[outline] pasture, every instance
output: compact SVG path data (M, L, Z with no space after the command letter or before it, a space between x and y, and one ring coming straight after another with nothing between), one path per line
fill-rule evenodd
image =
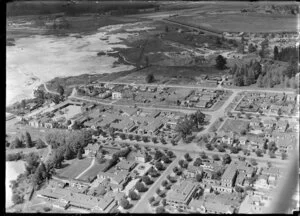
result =
M222 31L231 32L252 32L256 33L261 32L297 32L297 17L292 15L277 15L253 13L246 14L240 13L233 13L231 14L205 14L205 16L196 14L189 16L178 16L171 19L184 24L189 24L194 26L203 27L210 29L214 29Z

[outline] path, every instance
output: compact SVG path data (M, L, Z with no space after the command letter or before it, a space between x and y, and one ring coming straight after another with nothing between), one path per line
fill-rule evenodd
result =
M95 163L95 158L93 158L93 159L89 167L88 167L81 173L76 177L74 178L77 179L78 179L83 175L91 168L92 168Z
M165 180L167 176L173 169L178 163L178 162L180 159L180 157L178 155L174 160L160 176L151 186L141 197L140 199L130 211L132 213L147 213L146 208L147 210L146 206L149 205L148 199L156 193L156 189L160 187L163 180Z
M46 83L44 81L43 85L46 91L47 92L53 94L59 95L59 93L52 91L50 91L47 87Z

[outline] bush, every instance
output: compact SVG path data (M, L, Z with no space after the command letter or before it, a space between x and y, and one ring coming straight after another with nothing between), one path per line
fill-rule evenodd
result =
M17 153L13 154L8 154L6 158L7 161L16 161L24 158L24 155L21 153Z
M35 146L36 146L37 149L39 149L47 147L47 145L40 139L38 139Z
M160 206L156 208L156 213L161 214L159 213L164 213L165 211L164 207L162 206Z
M154 82L155 79L153 74L148 74L145 79L145 80L147 83L151 83Z
M51 211L51 208L50 208L46 206L46 207L43 208L44 211L47 212Z
M23 196L22 196L18 194L14 193L12 197L12 202L15 204L20 204L24 202L24 200Z

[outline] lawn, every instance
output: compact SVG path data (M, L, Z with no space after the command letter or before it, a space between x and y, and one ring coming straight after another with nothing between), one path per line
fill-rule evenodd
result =
M74 178L78 176L81 173L87 168L90 166L92 159L90 158L86 158L81 160L76 159L72 160L70 165L66 166L65 168L59 169L57 170L57 174L60 176L73 179Z
M233 132L238 132L238 133L244 129L246 129L249 123L248 121L241 120L227 119L226 121L220 130L221 131L228 132L235 131Z
M93 178L93 177L97 176L98 173L102 171L103 171L103 169L107 166L108 160L105 163L101 164L97 163L97 162L83 175L78 179L80 180L87 181L89 177Z

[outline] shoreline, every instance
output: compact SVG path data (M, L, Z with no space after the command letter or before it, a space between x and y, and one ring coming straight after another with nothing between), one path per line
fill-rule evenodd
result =
M114 55L96 56L99 51L112 52L117 48L125 49L129 47L124 44L123 40L131 36L136 35L140 27L142 30L143 21L133 23L110 25L99 28L96 33L87 35L82 34L82 37L76 38L71 34L64 37L60 37L40 35L35 35L31 37L18 38L15 42L16 46L7 46L7 68L6 66L7 76L6 107L11 105L24 99L28 99L33 98L33 93L34 89L38 88L42 83L51 81L57 77L61 78L63 77L78 76L84 74L96 74L113 73L131 70L135 68L133 65L120 63L116 66L113 63L119 59ZM118 31L126 27L133 30L127 32L118 33ZM62 61L63 58L67 61Z

